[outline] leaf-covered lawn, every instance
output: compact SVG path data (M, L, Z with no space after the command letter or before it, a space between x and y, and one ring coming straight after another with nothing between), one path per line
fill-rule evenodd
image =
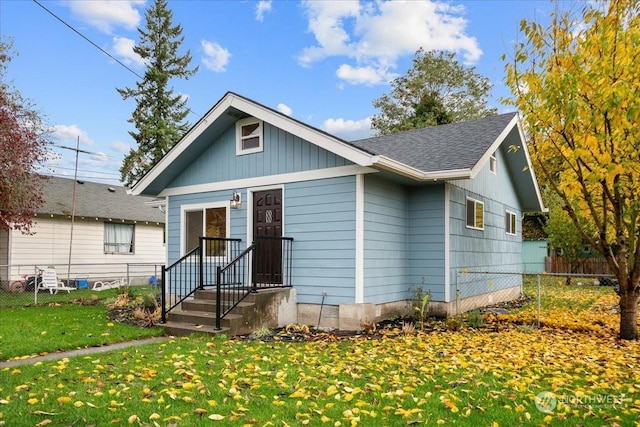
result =
M108 320L108 302L116 300L117 290L108 290L96 295L80 290L70 294L62 294L68 299L43 305L23 307L4 307L0 309L0 360L23 358L59 351L110 344L161 335L165 332L162 328L142 328ZM54 298L59 295L49 295ZM77 297L72 299L69 295Z
M561 316L552 323L552 312L539 330L527 326L528 307L523 312L491 319L485 328L405 334L398 330L388 330L382 339L355 339L339 341L301 342L227 340L200 336L172 340L159 345L137 346L124 351L29 365L0 371L0 423L10 426L61 425L224 426L398 426L415 425L510 426L516 425L605 426L640 426L640 343L618 341L606 328L575 327L571 316ZM608 299L606 291L594 296L594 319L605 320L614 315L602 309L600 297ZM592 309L586 306L581 312L586 316Z

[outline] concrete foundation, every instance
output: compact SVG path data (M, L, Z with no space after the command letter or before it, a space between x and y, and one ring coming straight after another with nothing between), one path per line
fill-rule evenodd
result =
M411 316L415 314L412 310L412 301L405 300L382 304L374 304L370 303L354 304L326 305L322 306L322 313L320 304L297 304L297 323L327 328L334 328L342 330L363 330L363 324L373 322L379 322L395 316ZM428 305L428 317L448 317L478 308L516 299L521 296L521 287L516 287L510 288L449 302L430 301Z

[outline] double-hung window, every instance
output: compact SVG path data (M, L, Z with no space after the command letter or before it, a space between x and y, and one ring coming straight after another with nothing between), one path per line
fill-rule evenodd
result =
M104 253L134 253L134 224L108 223L104 223Z
M184 235L184 254L199 246L200 237L217 237L224 238L228 236L229 230L229 211L227 206L218 206L213 205L201 207L183 207ZM226 245L220 241L207 241L205 256L224 256Z
M471 198L467 198L466 205L466 224L467 228L470 228L484 230L484 203L480 201Z

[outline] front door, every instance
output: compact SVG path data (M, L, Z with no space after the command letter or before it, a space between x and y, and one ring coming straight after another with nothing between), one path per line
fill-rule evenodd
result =
M282 189L275 189L273 190L254 192L253 203L254 216L253 235L254 241L256 242L254 282L258 287L262 284L282 284L282 241L278 238L282 237Z

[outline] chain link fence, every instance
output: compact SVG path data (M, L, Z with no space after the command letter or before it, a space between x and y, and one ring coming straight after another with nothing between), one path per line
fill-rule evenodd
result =
M576 329L591 331L606 329L614 331L618 328L619 302L617 282L613 276L563 273L533 273L460 270L456 275L455 313L459 315L475 310L509 316L511 321L530 327L555 326L566 328L567 324Z
M159 286L160 282L162 263L126 263L88 264L26 265L0 265L0 307L13 307L49 303L69 299L64 296L72 291L79 296L88 297L92 294L103 290L134 286L150 285L155 295L160 292ZM58 281L71 290L60 290L56 293L52 290L44 289L40 286L42 273L46 268L55 270Z

